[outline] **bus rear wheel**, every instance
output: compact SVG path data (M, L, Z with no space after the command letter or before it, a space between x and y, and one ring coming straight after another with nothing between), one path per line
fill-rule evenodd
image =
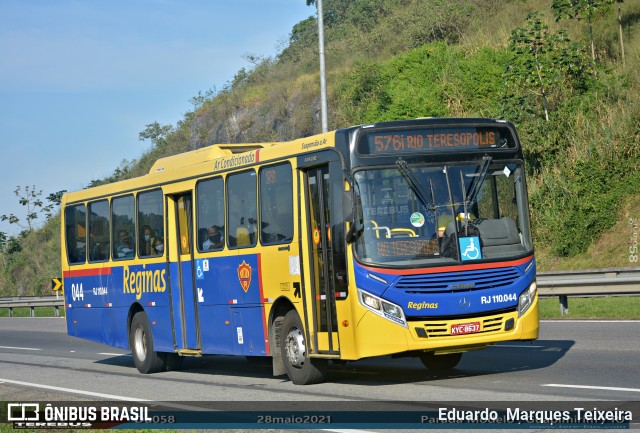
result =
M422 362L429 370L440 371L444 371L452 369L458 364L462 357L462 353L456 353L437 355L432 352L426 352L419 355L419 357Z
M150 326L145 311L140 311L134 315L131 324L129 335L129 341L132 352L135 365L139 372L144 374L153 373L161 371L165 368L165 361L160 353L154 351L153 339Z
M285 368L288 376L293 383L299 385L306 385L320 382L325 378L328 365L328 360L312 358L308 356L302 324L299 316L295 310L290 310L284 317L282 322L280 347Z

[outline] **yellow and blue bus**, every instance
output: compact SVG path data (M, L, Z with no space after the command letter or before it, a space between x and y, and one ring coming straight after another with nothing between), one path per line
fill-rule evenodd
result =
M452 369L459 363L462 353L502 341L537 339L539 329L534 250L531 235L522 149L514 126L506 121L486 119L440 119L430 118L361 125L288 142L215 145L158 160L144 176L66 194L63 198L61 249L68 334L132 351L135 366L142 374L180 368L183 357L216 354L271 358L274 376L286 374L296 384L309 384L325 379L328 364L386 355L418 357L429 369Z

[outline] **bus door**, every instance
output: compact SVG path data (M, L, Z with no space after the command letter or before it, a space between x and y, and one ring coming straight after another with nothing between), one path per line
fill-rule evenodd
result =
M169 248L171 304L173 321L174 337L174 344L177 350L197 350L201 349L198 310L198 296L196 290L196 269L193 258L194 246L193 238L192 197L191 192L175 195L167 196L167 216L174 216L168 220L173 222L168 225L168 242Z
M308 248L303 260L305 277L305 327L308 333L306 341L311 341L315 353L328 354L339 354L339 347L337 329L336 304L336 288L333 261L334 257L332 243L331 223L332 219L331 202L332 204L329 164L309 168L305 173L307 224L307 242Z

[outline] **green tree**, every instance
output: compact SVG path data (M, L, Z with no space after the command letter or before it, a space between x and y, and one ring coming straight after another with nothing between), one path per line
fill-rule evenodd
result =
M25 232L22 232L20 236L18 237L13 236L9 238L6 242L5 248L5 252L10 255L18 252L22 251L21 239L24 239L25 235Z
M44 215L47 221L53 216L53 211L55 207L60 205L61 198L65 191L60 191L51 194L46 198L47 204L41 198L43 191L37 190L35 186L25 186L24 188L17 186L14 192L17 197L20 204L26 208L26 214L23 220L12 213L8 215L4 214L0 216L0 221L7 221L11 224L15 224L24 230L29 232L33 231L35 222L40 214Z
M551 8L552 7L557 21L563 18L576 19L586 18L588 23L589 33L589 37L591 52L591 57L595 62L595 48L593 36L593 27L592 22L595 14L600 10L612 3L612 0L553 0Z
M513 61L508 63L504 76L509 92L507 98L512 102L516 102L510 106L516 113L515 117L521 118L528 107L542 105L545 121L550 122L550 113L556 101L562 98L563 93L577 87L584 87L586 78L591 70L590 66L584 54L574 42L573 44L562 30L556 33L550 31L548 26L542 21L543 15L537 11L526 16L526 26L513 30L509 43L509 48L514 56Z
M287 47L282 50L278 57L281 61L289 61L294 63L298 63L306 52L317 48L318 40L318 31L317 22L315 17L308 17L308 18L294 25L289 37L289 43Z
M143 131L139 133L139 140L142 141L149 140L157 146L160 146L166 143L167 136L173 131L173 126L169 125L161 125L156 121L146 125L146 127Z
M206 102L211 100L215 97L217 92L215 86L203 93L202 91L198 91L198 94L190 99L189 102L194 105L194 110L198 109ZM139 137L141 140L147 139L146 134L142 139L139 134ZM147 125L147 130L151 125L155 124ZM146 130L140 133L143 134Z

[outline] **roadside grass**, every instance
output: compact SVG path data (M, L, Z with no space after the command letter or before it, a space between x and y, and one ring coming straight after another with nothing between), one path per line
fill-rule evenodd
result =
M55 317L54 307L36 307L34 311L35 311L35 317ZM13 308L13 317L30 317L30 308L26 307L22 307L18 308ZM0 318L10 317L8 308L0 308ZM64 307L60 306L58 310L59 314L61 318L65 316L65 312Z
M624 198L619 214L612 219L612 226L601 235L598 241L594 242L585 253L575 257L556 257L552 255L549 247L536 244L536 264L538 272L549 271L576 270L637 267L639 262L634 262L629 249L638 239L638 226L640 222L640 194L635 194Z
M609 297L590 297L586 298L576 297L568 297L568 314L560 315L560 303L558 297L547 297L539 299L539 309L540 319L601 319L605 320L612 319L640 320L640 296L635 297L631 296L613 296Z

